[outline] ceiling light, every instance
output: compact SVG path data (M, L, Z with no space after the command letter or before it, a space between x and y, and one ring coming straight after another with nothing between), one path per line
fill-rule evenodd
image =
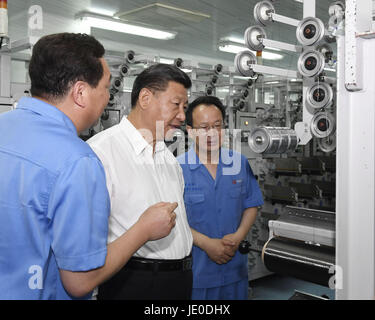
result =
M228 38L223 38L220 40L224 40L225 42L225 40L238 43L243 44L245 44L245 42L243 38L231 37L226 37Z
M176 60L172 59L160 57L159 59L159 63L173 65L175 61ZM186 73L189 73L193 71L190 69L182 68L179 70L181 70Z
M90 13L99 14L97 15L102 15L110 17L112 17L116 12L114 11L101 8L95 8L91 7L90 9Z
M119 12L114 15L115 18L119 18L127 20L137 20L134 18L151 17L157 15L164 19L169 19L171 18L179 21L183 21L197 23L201 22L203 20L211 17L210 15L199 12L196 12L177 7L156 2L151 4L128 11L124 12ZM143 21L142 19L137 21Z
M231 53L237 54L237 53L246 49L245 47L239 45L227 44L222 44L217 48L221 51Z
M149 26L138 24L130 24L118 19L113 19L112 17L90 13L88 12L82 12L77 15L75 19L81 19L83 23L91 27L107 30L130 34L146 37L162 40L174 39L177 34L176 32L171 32L153 28Z
M248 48L239 44L228 43L222 42L224 43L219 44L218 48L220 51L237 54L239 52L245 50L249 50ZM262 51L262 58L268 60L280 60L284 58L283 55L276 53L266 51ZM255 53L256 55L256 51L251 51Z

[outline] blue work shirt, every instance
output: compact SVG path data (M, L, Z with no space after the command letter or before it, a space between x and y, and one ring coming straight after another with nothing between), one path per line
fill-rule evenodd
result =
M243 211L247 208L263 205L263 199L260 189L247 159L242 155L234 151L222 148L215 181L208 170L200 161L193 147L186 153L177 158L182 166L185 183L184 198L188 220L191 228L211 238L221 238L227 234L236 232L241 222ZM234 257L228 263L220 265L210 259L205 251L194 245L193 250L193 288L209 288L227 285L248 277L247 260L247 255L241 254L237 251Z
M0 299L73 299L63 287L58 270L85 271L103 266L107 254L106 246L110 205L105 182L105 173L100 161L90 147L78 137L75 126L67 116L55 107L35 98L22 98L15 110L0 115ZM83 298L90 298L90 294Z

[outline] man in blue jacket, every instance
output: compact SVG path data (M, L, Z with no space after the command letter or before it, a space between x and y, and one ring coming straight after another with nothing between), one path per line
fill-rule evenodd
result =
M104 57L104 48L94 37L83 34L62 33L44 36L35 44L29 67L32 97L24 97L19 101L16 110L0 114L0 299L58 299L91 298L91 291L121 269L129 259L146 241L159 239L169 234L174 225L176 204L166 203L155 204L146 210L136 223L115 241L107 246L108 220L110 206L104 169L99 159L88 145L77 134L94 124L108 103L111 73Z
M189 135L194 141L192 148L186 153L177 158L183 170L185 183L184 198L189 223L192 230L194 244L193 249L193 290L192 299L248 299L248 279L247 256L239 253L237 249L241 241L245 238L256 218L257 212L257 207L263 205L263 198L257 182L247 159L239 153L221 147L224 124L225 110L220 100L215 97L205 96L198 98L189 105L186 114L186 122Z

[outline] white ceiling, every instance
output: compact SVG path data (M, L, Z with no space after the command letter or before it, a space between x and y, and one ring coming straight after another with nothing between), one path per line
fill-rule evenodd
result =
M195 59L208 63L223 63L231 66L235 54L224 53L217 50L217 44L220 38L230 36L241 37L248 26L255 24L253 16L253 7L259 0L191 0L187 1L179 0L161 0L160 3L210 15L210 18L197 22L183 21L172 18L166 19L162 27L171 29L179 33L175 39L166 41L156 40L97 29L92 29L92 34L102 41L106 48L110 50L134 50L141 53L160 55L164 57L176 58ZM39 5L43 8L44 28L37 35L68 31L69 32L86 32L73 18L78 12L104 10L109 13L127 11L142 7L157 2L150 0L17 0L12 0L8 2L9 14L9 32L12 41L24 38L28 35L27 21L29 7L33 5ZM275 22L266 28L268 38L293 44L297 44L294 27ZM292 0L279 0L274 2L276 13L298 19L302 19L302 4ZM296 70L296 54L282 53L286 56L282 61L272 62L265 59L264 64L275 65ZM328 7L332 0L316 0L317 6L316 16L320 18L325 24L328 20ZM163 24L163 19L150 15L144 23L153 24Z

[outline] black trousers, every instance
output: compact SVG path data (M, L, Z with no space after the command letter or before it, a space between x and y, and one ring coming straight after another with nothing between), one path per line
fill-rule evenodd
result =
M126 266L106 282L99 286L98 296L98 300L191 300L192 288L192 282L193 278L192 274L192 270L181 271L154 271L136 270L128 268Z

